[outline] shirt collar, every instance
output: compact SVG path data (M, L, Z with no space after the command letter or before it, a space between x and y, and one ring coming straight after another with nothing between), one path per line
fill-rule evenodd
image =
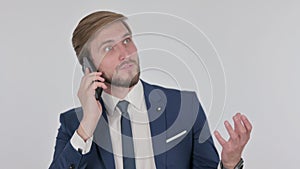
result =
M143 98L144 96L144 91L143 86L140 80L139 80L137 84L134 86L133 87L124 99L122 99L127 101L131 104L137 109L139 110L142 108L142 104L144 100ZM103 91L102 96L103 101L105 105L105 107L108 111L108 115L113 115L113 113L115 110L116 106L121 99L120 99L107 93Z

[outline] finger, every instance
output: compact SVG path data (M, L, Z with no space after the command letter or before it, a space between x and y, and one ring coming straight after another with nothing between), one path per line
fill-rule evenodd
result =
M242 114L238 113L233 117L234 124L234 128L236 132L240 135L242 135L246 133L247 131L244 125L242 124L241 115Z
M99 76L103 74L102 72L93 72L89 73L89 76Z
M89 68L85 68L84 73L84 75L81 80L81 86L87 86L83 84L87 83L86 82L86 79L91 76L92 73L92 76L94 76L94 72L91 73L90 70Z
M94 73L89 73L91 74L87 75L86 79L92 79L92 81L96 81L97 80L103 82L105 81L105 78L101 76L102 74L102 72L92 72Z
M104 82L106 80L102 77L98 76L91 77L91 80L94 81Z
M243 114L241 118L244 125L249 133L252 131L252 125L248 119L245 115L244 116Z
M90 73L90 72L89 68L85 68L84 74L86 75Z
M106 80L102 77L98 76L95 74L93 75L89 75L83 79L84 87L86 89L90 87L94 82L103 82Z
M238 136L233 129L231 125L231 124L227 121L224 122L225 126L225 127L230 137L229 140L232 140L235 144L238 140Z
M241 118L242 116L239 112L237 115L233 117L234 121L234 125L236 133L238 134L239 140L239 145L243 145L242 146L246 144L249 139L249 133L248 133L246 128L243 123Z
M95 90L99 87L104 88L102 89L107 89L107 87L104 83L100 82L94 82L91 86L93 90Z
M222 147L226 144L226 140L222 137L218 131L215 131L214 134L216 138Z
M89 95L94 95L95 94L95 90L99 87L103 89L107 89L107 87L104 83L100 82L94 82L88 87L90 88L87 88L84 92Z

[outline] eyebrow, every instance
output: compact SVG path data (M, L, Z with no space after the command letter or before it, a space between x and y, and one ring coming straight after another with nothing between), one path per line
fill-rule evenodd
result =
M100 49L103 45L114 42L114 40L109 40L105 41L99 45L98 49ZM123 38L129 36L131 36L131 33L128 32L126 33L121 37Z

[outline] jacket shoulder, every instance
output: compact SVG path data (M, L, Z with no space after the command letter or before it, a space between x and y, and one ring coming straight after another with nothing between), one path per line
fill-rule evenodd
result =
M70 129L69 130L72 134L78 127L83 115L83 112L81 107L76 107L78 108L73 108L66 111L60 114L60 121L61 125L65 127L66 129Z
M187 90L182 90L174 88L167 87L159 85L153 84L147 83L149 82L142 81L142 82L144 89L145 90L149 92L150 93L151 91L157 89L155 90L160 90L164 92L165 94L173 96L190 97L196 97L197 99L196 92Z

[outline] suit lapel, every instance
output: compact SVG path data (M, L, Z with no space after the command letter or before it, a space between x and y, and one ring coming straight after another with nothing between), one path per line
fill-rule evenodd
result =
M166 113L167 98L163 90L157 88L142 81L144 92L145 100L148 112L149 122L151 133L153 148L154 155L156 167L158 169L165 169L167 165L166 164L166 154L167 148L166 141L167 137L166 132L167 128ZM106 110L102 100L101 99L101 104L103 108L103 112L94 133L94 142L97 144L97 148L100 153L103 163L106 169L111 169L115 168L114 157L112 149L112 145L111 140L107 117L106 114Z
M166 120L166 109L167 99L165 93L161 90L142 81L143 86L144 88L144 92L145 100L148 112L149 121L151 133L153 148L155 159L156 168L159 169L165 169L166 167L166 134L167 125Z

